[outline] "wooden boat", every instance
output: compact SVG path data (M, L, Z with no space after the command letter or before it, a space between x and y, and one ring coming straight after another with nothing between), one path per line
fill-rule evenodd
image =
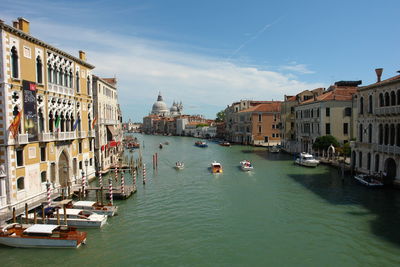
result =
M196 141L195 144L195 146L205 148L203 147L208 147L207 143L204 141Z
M215 161L212 163L211 164L211 169L212 173L221 173L223 172L222 165L219 163Z
M107 205L101 205L100 203L92 201L79 201L74 203L70 202L67 206L67 208L80 209L84 210L88 210L98 214L102 214L110 216L113 216L117 214L118 208L117 206Z
M168 145L169 145L169 142L167 141L163 144Z
M355 175L354 178L355 179L362 184L365 185L369 187L382 187L384 184L378 180L374 176L363 174L357 174L359 175Z
M319 162L319 160L317 160L310 154L303 152L295 159L295 162L296 164L308 167L314 167L318 166Z
M72 227L55 225L45 224L24 225L13 223L0 228L0 244L13 247L28 248L76 248L85 243L86 241L86 233L84 232L76 231L76 228Z
M160 142L159 147L161 150L163 147L163 146Z
M249 171L253 170L253 167L251 163L249 162L251 161L245 160L244 160L240 162L241 168L244 171Z
M223 146L230 147L231 145L229 142L225 141L223 142L221 142L220 145Z
M279 147L275 146L273 146L269 148L269 152L274 153L279 153L280 151Z
M182 162L176 162L175 166L174 167L175 169L180 170L184 169L184 163Z
M76 209L66 209L67 223L68 226L73 226L79 228L100 228L106 223L107 219L107 215L101 214L97 214L88 210ZM53 208L52 211L47 213L47 218L45 220L47 224L58 224L58 221L56 213ZM59 219L62 224L65 222L64 216L64 210L60 208L59 213ZM29 213L28 216L28 221L33 224L34 221L34 213ZM42 217L37 217L37 221L43 223ZM21 215L22 219L26 219L25 215Z

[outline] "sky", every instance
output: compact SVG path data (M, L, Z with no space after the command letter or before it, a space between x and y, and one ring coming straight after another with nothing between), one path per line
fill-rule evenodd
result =
M364 86L376 81L375 68L384 68L383 79L395 76L400 68L399 64L400 22L398 15L400 0L371 1L367 0L273 0L249 0L245 1L227 0L134 0L130 1L110 0L61 1L49 0L0 0L0 18L10 25L14 19L22 16L30 21L30 34L77 57L79 49L86 52L88 62L96 66L93 73L101 77L116 77L118 81L119 100L124 120L140 121L148 114L160 90L167 105L171 106L173 101L183 101L185 114L201 114L208 118L215 118L215 114L233 102L244 99L265 100L283 100L284 95L293 95L303 90L329 86L338 80L362 80Z

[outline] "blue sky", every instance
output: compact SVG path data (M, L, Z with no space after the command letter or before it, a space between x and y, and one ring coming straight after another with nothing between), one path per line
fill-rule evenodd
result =
M182 100L187 114L203 114L210 118L230 103L241 99L282 100L285 94L294 94L302 90L328 86L337 80L362 80L364 86L375 81L374 69L378 67L384 68L383 78L394 76L400 68L399 63L400 21L398 17L400 1L340 1L287 1L250 0L246 1L208 0L196 1L182 0L112 1L108 0L96 1L0 0L0 18L10 25L12 20L22 15L31 22L31 34L74 55L81 49L87 52L88 61L96 66L95 73L103 77L117 76L119 84L119 96L124 118L138 121L149 112L160 90L167 104L171 105L173 100Z

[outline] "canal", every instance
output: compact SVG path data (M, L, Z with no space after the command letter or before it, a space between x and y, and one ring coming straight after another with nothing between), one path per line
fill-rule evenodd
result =
M326 166L320 166L314 169L294 166L292 157L285 154L269 154L265 149L243 146L223 147L209 142L209 148L198 148L193 145L196 138L152 136L138 134L141 143L145 145L143 157L147 165L147 182L145 186L141 185L142 177L138 176L138 192L127 201L115 201L119 207L119 216L109 218L107 225L100 230L88 230L87 245L76 250L53 249L20 249L0 247L0 266L47 266L56 264L62 266L270 266L395 266L400 264L400 192L389 189L370 189L357 184L349 176L342 180L337 170ZM214 175L207 169L213 160L221 161L225 173ZM253 162L255 170L248 173L242 172L238 166L243 158ZM157 173L152 170L152 156L156 151L160 157ZM176 161L184 161L185 169L179 172L172 168ZM167 140L170 144L159 150L158 144Z

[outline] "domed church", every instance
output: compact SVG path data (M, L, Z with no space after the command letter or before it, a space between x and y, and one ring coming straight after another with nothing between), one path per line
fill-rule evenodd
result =
M153 105L152 108L151 115L155 115L167 117L168 116L178 116L182 114L183 108L182 102L178 103L174 101L172 106L169 110L168 108L162 97L161 93L160 91L157 100Z

